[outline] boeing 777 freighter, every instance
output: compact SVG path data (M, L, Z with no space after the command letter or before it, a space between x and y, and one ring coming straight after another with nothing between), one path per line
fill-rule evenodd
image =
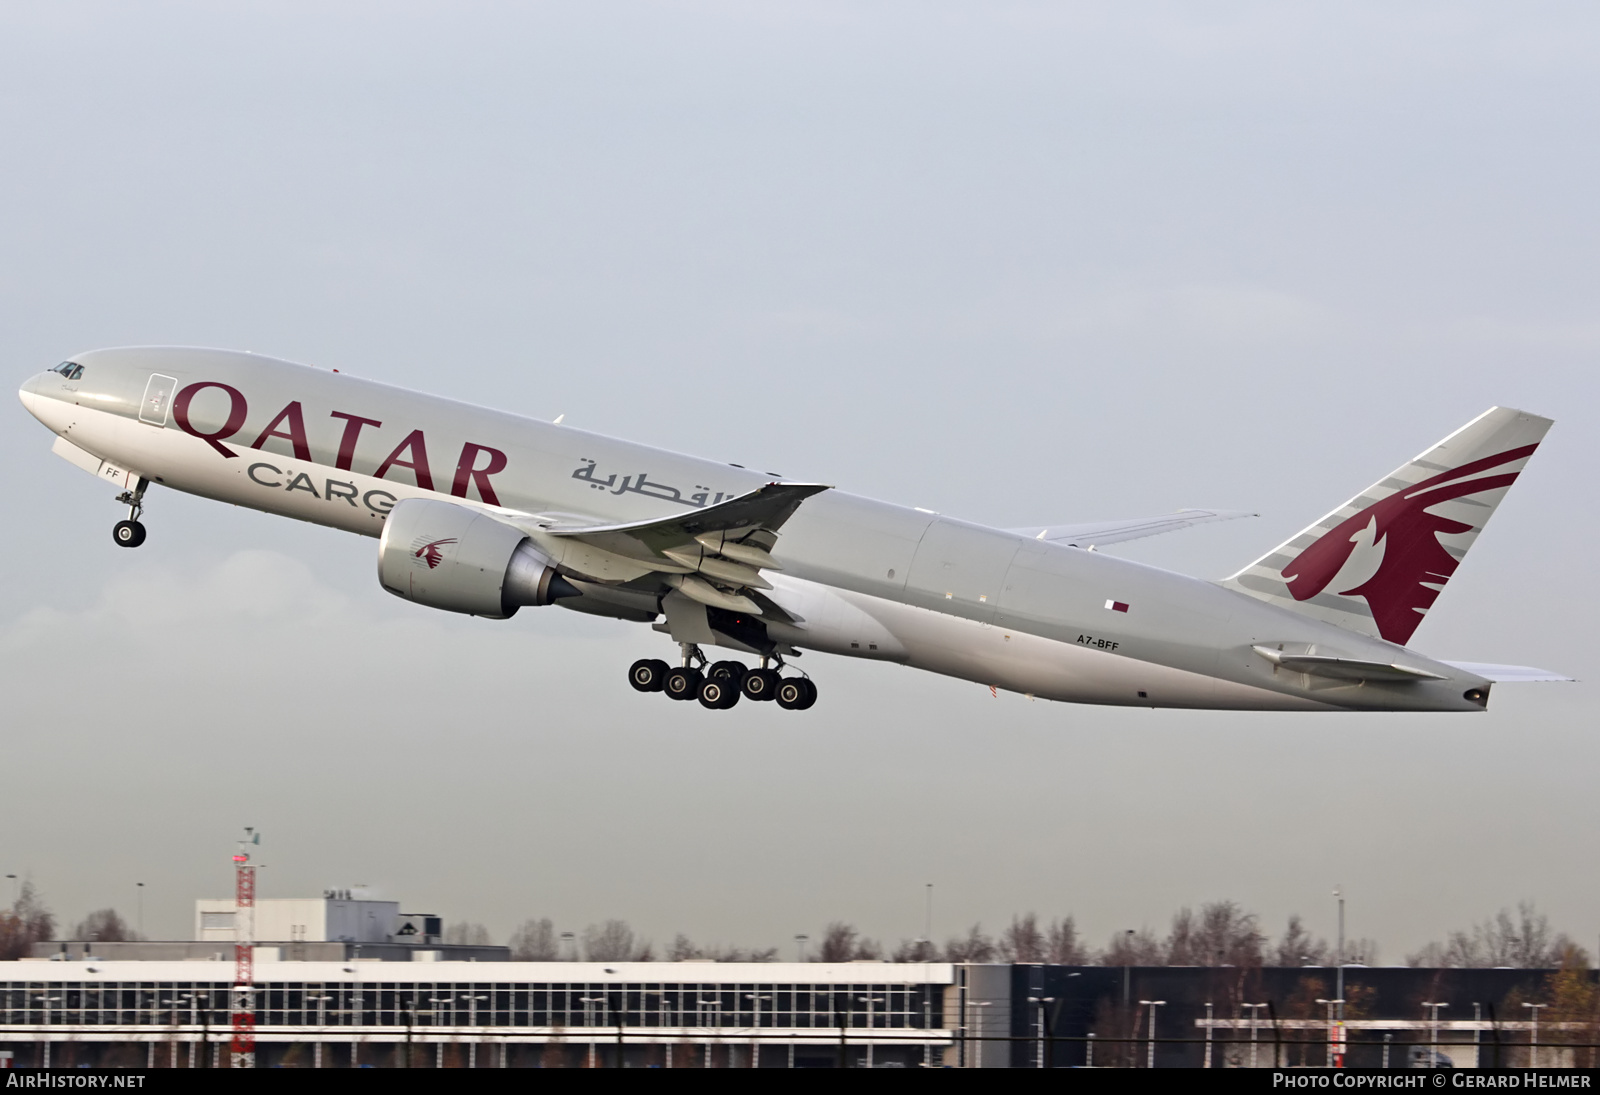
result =
M118 488L129 515L113 529L117 544L136 548L147 536L140 517L153 484L377 538L379 583L393 594L424 606L501 621L525 606L551 605L649 625L679 646L675 659L642 658L628 670L632 688L725 710L744 698L802 710L816 702L816 685L792 663L803 650L892 662L1045 699L1106 705L1250 710L1483 711L1493 682L1568 679L1532 668L1438 661L1405 646L1549 428L1550 419L1494 407L1227 579L1212 582L1109 556L1093 548L1238 514L1199 510L1135 521L1003 530L654 448L249 353L201 348L107 348L79 355L27 381L19 393L26 408L57 435L54 452ZM707 659L709 646L743 653L760 663Z

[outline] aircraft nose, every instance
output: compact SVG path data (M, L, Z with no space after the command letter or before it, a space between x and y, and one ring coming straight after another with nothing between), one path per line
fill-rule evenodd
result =
M19 398L24 406L30 413L34 412L35 404L38 398L38 389L44 374L40 373L33 376L23 383L19 390Z

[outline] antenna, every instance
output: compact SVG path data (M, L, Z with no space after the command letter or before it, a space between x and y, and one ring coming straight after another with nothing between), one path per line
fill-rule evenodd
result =
M245 827L243 838L238 841L233 859L236 871L235 935L236 939L235 974L231 1003L233 1033L230 1047L231 1065L235 1068L255 1068L255 1017L253 1005L253 966L255 879L256 866L250 863L250 848L260 844L260 834L252 827Z

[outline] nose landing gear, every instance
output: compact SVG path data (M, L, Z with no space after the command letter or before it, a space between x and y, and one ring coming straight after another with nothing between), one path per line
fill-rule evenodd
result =
M129 507L128 519L115 523L113 530L114 541L119 547L136 548L146 540L146 529L138 519L142 513L142 501L148 482L141 478L133 491L126 491L116 497L116 501Z
M809 678L801 676L785 678L781 676L782 657L773 656L778 668L768 667L769 658L763 656L760 668L750 669L738 661L728 660L710 663L696 644L682 642L682 665L673 669L659 659L640 659L629 668L629 683L638 692L663 692L671 699L681 701L696 700L708 710L727 710L744 698L753 701L775 701L785 710L805 710L815 703L818 691Z

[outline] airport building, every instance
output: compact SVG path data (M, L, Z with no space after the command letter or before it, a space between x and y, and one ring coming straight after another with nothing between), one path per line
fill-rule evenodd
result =
M752 1067L910 1067L950 1063L959 1004L954 967L945 964L652 962L648 963L393 961L366 958L345 962L265 960L255 965L254 1017L258 1067L617 1067ZM15 1064L217 1067L227 1064L233 963L214 961L107 961L94 957L0 963L0 1048ZM1004 1006L985 1006L974 1013L999 1036L1008 1021Z
M1350 1013L1342 1023L1332 1016L1334 970L886 963L561 962L294 960L264 955L255 967L253 993L257 1067L1173 1067L1319 1067L1339 1058L1352 1067L1475 1067L1586 1064L1593 1060L1596 1027L1526 1006L1548 1002L1550 970L1346 969ZM227 1067L233 963L225 960L115 960L76 956L0 963L0 1066Z
M932 963L512 962L508 947L445 945L438 916L402 913L400 904L330 890L318 899L258 900L251 992L257 1067L1312 1067L1335 1061L1363 1067L1481 1067L1593 1063L1600 1027L1550 1010L1554 970L1377 968L1328 968L1128 967ZM196 903L194 941L40 943L31 958L0 963L0 1066L226 1067L233 1021L236 911L229 900Z

